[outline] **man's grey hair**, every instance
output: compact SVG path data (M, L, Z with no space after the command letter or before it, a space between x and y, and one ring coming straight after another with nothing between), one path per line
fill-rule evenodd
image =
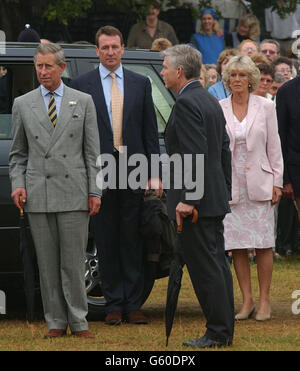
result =
M261 41L260 46L260 51L261 49L261 48L264 43L268 43L276 45L277 49L277 53L280 53L280 45L278 41L274 39L263 39L265 40Z
M180 67L184 70L184 75L188 80L193 79L199 79L200 75L200 72L202 64L202 57L200 52L196 49L190 46L191 45L182 44L180 45L176 45L167 49L162 52L163 56L164 56L169 58L169 62L172 68L176 69Z
M54 43L48 42L44 42L46 43L40 43L37 48L35 52L34 58L34 62L36 62L36 58L38 54L46 55L47 54L55 54L56 64L59 65L64 62L65 62L65 56L63 51L60 45Z

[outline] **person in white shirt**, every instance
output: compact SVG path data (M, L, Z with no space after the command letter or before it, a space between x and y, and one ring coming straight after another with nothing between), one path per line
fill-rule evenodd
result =
M277 11L272 11L272 7L265 9L265 18L266 30L270 33L272 38L277 40L280 44L281 48L281 55L287 55L287 53L291 48L293 40L292 35L293 31L300 29L300 4L296 6L296 11L287 15L283 18L281 18Z

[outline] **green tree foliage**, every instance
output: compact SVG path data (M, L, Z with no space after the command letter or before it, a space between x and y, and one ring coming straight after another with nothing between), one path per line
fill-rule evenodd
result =
M127 12L130 10L136 13L141 19L146 13L152 0L51 0L47 1L35 0L1 0L1 2L19 5L29 6L33 6L40 11L41 16L51 21L57 21L63 24L68 24L69 20L79 17L95 4L103 6L103 10L109 9ZM300 0L248 0L251 4L251 11L259 17L263 16L264 8L271 7L279 13L283 18L285 14L295 11L297 4L300 4ZM157 0L167 6L178 7L184 7L189 6L188 0L184 3L183 1L175 0ZM200 9L211 6L211 0L199 0L199 4L198 7ZM198 8L195 13L197 15Z
M266 0L262 1L258 0L250 0L251 4L251 8L252 12L258 16L263 16L264 14L264 9L270 7L274 10L276 10L279 15L283 18L288 14L294 12L296 9L297 4L300 4L300 0Z
M82 13L90 8L93 4L93 0L55 0L49 2L48 6L42 15L50 21L57 21L60 23L67 25L69 20L74 19L82 15Z
M259 18L263 18L264 16L264 11L265 9L270 7L274 10L276 10L281 17L284 17L285 15L295 11L297 4L300 4L300 0L249 0L247 1L251 4L249 10L250 10ZM207 7L211 7L211 0L199 0L199 9L201 9Z

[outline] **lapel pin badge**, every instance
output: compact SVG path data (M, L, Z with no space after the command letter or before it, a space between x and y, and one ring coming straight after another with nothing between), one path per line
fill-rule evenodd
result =
M77 103L76 101L69 101L69 105L70 107L74 107Z

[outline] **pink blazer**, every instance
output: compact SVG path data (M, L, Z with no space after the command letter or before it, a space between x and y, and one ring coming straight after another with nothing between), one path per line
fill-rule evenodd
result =
M247 156L246 171L246 176L249 199L255 201L264 201L272 199L273 186L283 187L283 163L280 140L278 130L277 119L275 105L272 101L262 97L250 94L248 106L246 133ZM235 146L234 121L231 98L231 96L220 101L226 121L226 127L230 140L230 148L233 154ZM239 202L239 186L236 174L234 161L232 161L232 198L231 205Z

